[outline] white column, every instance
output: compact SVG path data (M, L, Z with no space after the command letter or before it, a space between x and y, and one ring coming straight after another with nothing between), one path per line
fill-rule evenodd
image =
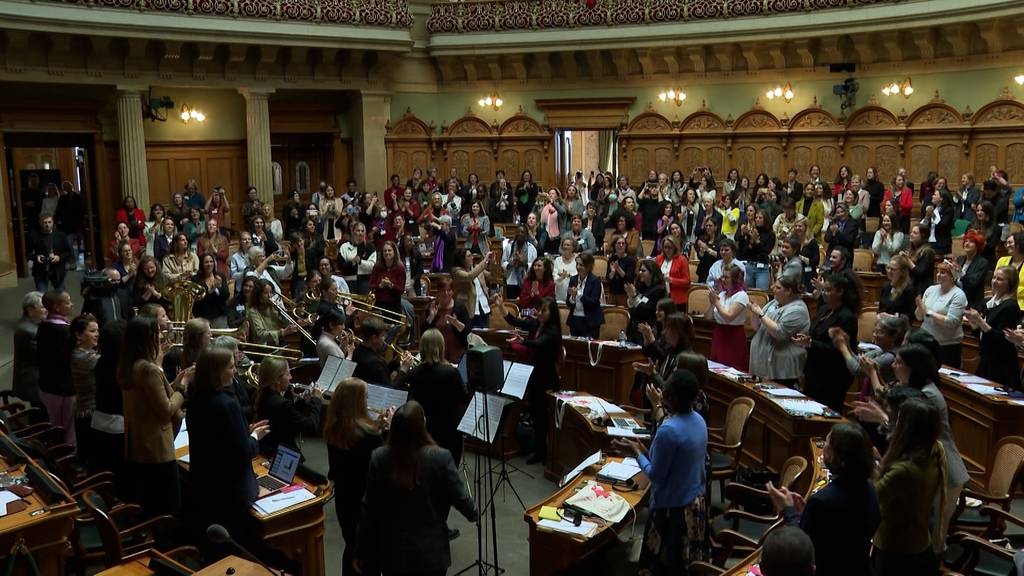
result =
M142 114L142 92L138 89L120 89L118 93L117 105L120 165L122 192L122 197L133 196L136 200L137 205L146 211L150 204L149 189L145 142Z
M390 118L390 98L389 94L363 91L358 95L354 107L353 170L355 179L362 190L382 192L388 183L387 163L387 154L385 144L385 126Z
M256 89L248 88L239 90L246 102L246 125L248 184L256 187L261 201L265 203L273 202L273 187L268 97L273 93L273 89Z

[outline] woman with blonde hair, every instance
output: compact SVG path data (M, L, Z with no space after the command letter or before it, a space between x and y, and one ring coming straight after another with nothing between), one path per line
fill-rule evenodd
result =
M361 504L366 487L366 476L372 452L383 445L383 435L387 429L392 410L381 413L376 421L370 418L367 403L367 383L359 378L350 377L342 380L336 386L327 409L324 433L329 465L328 478L335 483L336 490L335 505L336 513L345 543L342 568L342 576L354 576L356 573L352 565L356 544L355 539Z
M450 451L457 466L460 462L463 449L461 435L457 429L468 400L468 393L459 371L445 360L445 343L442 335L437 329L428 329L420 338L420 364L398 377L398 387L409 387L409 400L416 400L422 405L427 417L427 429L430 434L441 447Z
M270 426L270 431L260 442L261 454L274 454L279 445L284 445L296 451L301 452L297 438L302 433L313 435L320 432L321 391L314 386L308 398L288 394L291 378L287 360L275 357L266 357L259 365L259 386L254 403L257 420L267 420Z
M916 307L915 299L917 294L914 288L911 276L912 265L909 259L901 254L895 254L884 267L887 281L883 286L879 300L879 312L884 313L901 315L911 318Z

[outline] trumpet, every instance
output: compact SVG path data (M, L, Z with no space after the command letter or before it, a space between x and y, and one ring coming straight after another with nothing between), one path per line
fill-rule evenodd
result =
M401 349L394 343L389 343L388 347L395 355L401 364L407 364L411 367L409 368L418 366L421 362L419 355L414 355L409 351Z

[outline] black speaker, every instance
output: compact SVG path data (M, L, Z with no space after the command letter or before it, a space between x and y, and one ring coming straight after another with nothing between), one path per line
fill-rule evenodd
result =
M467 353L467 367L468 385L471 390L478 391L485 391L489 393L497 392L503 385L504 377L502 354L499 348L492 346L483 346L470 349Z
M852 73L856 71L856 63L833 63L829 65L829 72L834 73L838 73L843 72L848 73Z

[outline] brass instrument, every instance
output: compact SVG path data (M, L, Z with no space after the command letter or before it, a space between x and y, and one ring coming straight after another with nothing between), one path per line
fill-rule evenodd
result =
M294 302L279 294L271 295L271 302L277 309L284 319L296 327L299 333L311 343L315 347L317 343L310 333L291 315L285 305L284 300L294 305Z
M171 318L172 324L178 324L182 325L192 318L192 309L195 302L205 297L207 292L206 287L191 281L182 279L167 286L160 292L163 298L171 302L172 308Z
M301 350L284 346L277 346L256 344L247 342L239 342L239 347L247 356L270 357L275 357L284 359L290 361L295 361L299 360L304 356Z
M375 305L375 294L364 295L347 292L339 292L335 304L344 310L350 302L359 312L381 319L387 323L408 326L408 321L404 314L392 311ZM313 288L306 292L305 298L307 305L320 300L320 290Z

